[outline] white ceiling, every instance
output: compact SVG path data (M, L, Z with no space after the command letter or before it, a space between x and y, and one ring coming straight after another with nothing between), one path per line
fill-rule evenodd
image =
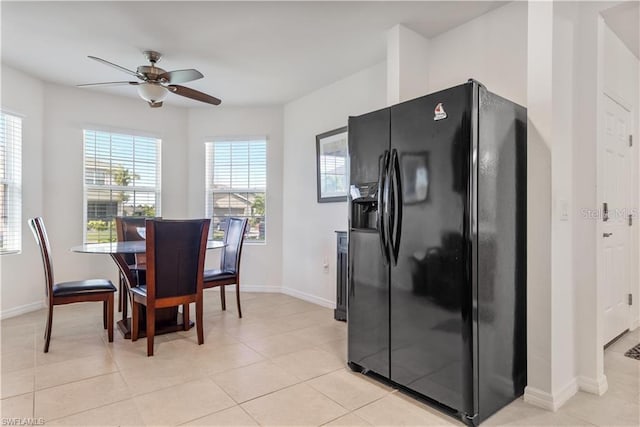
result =
M132 70L147 63L141 52L148 49L158 50L165 55L158 65L166 70L197 68L206 78L185 85L221 98L224 105L264 105L285 103L385 59L386 31L399 22L429 38L446 31L498 7L506 2L455 2L159 2L1 2L2 62L47 81L68 85L108 81L129 80L129 75L89 59L87 55L97 56ZM207 105L171 94L164 103L194 107ZM88 90L96 90L136 97L135 87L123 86Z
M602 14L607 24L637 58L640 59L640 3L638 0L625 2L617 6L604 11Z

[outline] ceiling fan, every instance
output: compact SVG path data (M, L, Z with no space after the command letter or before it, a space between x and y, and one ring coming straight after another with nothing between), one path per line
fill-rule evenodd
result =
M170 93L172 93L199 101L215 105L219 105L222 100L199 91L183 86L179 85L175 83L183 83L199 79L205 76L201 73L194 69L167 71L155 65L161 59L162 55L155 51L144 51L143 53L151 65L144 65L137 67L136 72L100 58L92 56L88 56L89 58L110 66L138 78L141 81L127 81L81 84L77 87L100 86L132 85L137 86L138 94L153 108L161 107L166 96Z

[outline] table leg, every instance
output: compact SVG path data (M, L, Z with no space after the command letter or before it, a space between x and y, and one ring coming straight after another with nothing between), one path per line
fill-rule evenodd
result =
M129 267L123 255L115 253L117 254L111 254L111 256L119 270L124 286L122 286L123 295L121 295L122 307L122 320L118 321L117 324L118 328L125 338L130 339L131 335L131 330L128 315L128 305L131 286L134 281L133 273Z

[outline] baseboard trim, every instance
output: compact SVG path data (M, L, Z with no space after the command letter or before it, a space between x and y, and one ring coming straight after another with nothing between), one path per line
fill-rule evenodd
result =
M608 388L608 384L606 376L602 375L598 380L584 376L580 376L577 378L577 382L579 390L600 396L606 392Z
M241 291L248 292L271 293L282 293L328 308L335 308L335 303L332 301L290 288L284 288L280 286L247 285L241 284ZM46 307L44 302L36 302L0 311L0 320L6 319L42 309ZM230 292L234 291L233 286L228 286L226 291Z
M271 286L251 285L247 285L241 284L241 292L245 291L248 292L272 293L282 293L282 288L279 286ZM233 286L228 286L226 290L231 291L235 290Z
M335 302L327 299L323 298L310 294L295 289L283 287L280 288L280 292L321 306L328 308L335 309L336 307Z
M31 312L39 310L46 307L43 301L39 301L28 304L0 311L0 320L2 320L14 317Z
M578 384L575 378L574 378L558 392L553 394L528 386L525 388L524 401L535 406L551 411L555 412L573 396L578 392Z
M551 394L542 391L538 389L534 388L530 386L526 386L523 398L525 402L538 407L549 410L554 411L553 399Z

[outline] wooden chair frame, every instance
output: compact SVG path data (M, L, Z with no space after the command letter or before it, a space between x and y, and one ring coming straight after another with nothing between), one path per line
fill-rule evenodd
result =
M103 328L107 329L109 342L113 342L114 306L114 291L84 293L75 295L53 296L53 290L54 282L52 265L50 253L50 247L43 220L40 216L29 220L29 225L33 232L41 252L44 267L46 290L46 294L48 302L48 310L47 321L44 334L44 353L48 353L49 349L52 329L53 311L54 306L74 303L78 302L103 301Z

